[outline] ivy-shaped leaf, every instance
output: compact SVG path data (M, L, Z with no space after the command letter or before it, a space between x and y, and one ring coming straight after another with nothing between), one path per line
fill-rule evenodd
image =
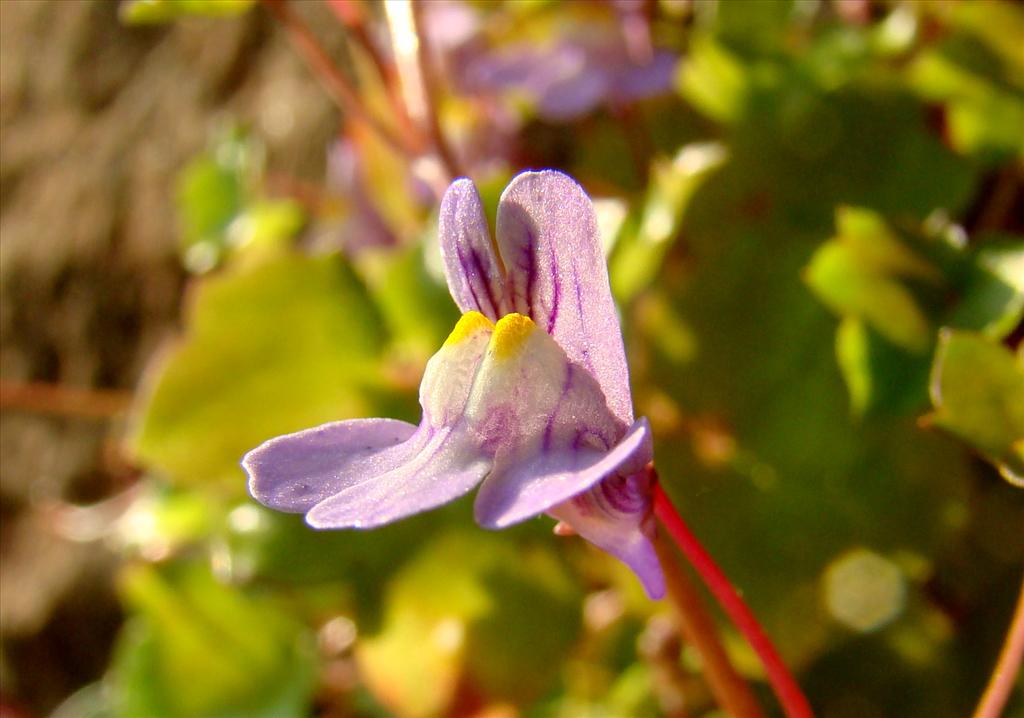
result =
M931 397L936 411L928 418L931 422L957 435L979 450L997 466L1003 476L1016 485L1024 486L1024 353L1015 357L1008 349L972 332L944 330L941 335L932 376Z
M268 438L332 420L373 414L368 391L381 382L380 354L386 339L376 310L356 276L340 257L333 255L310 258L288 253L236 266L218 275L198 280L187 317L184 337L161 355L149 371L148 388L136 410L130 445L140 460L181 482L226 482L236 495L244 491L244 477L238 463L245 452Z

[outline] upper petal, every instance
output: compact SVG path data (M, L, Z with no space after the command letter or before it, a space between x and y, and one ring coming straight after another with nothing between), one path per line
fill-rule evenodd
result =
M514 178L502 195L497 214L497 243L506 268L506 290L512 310L530 316L562 346L570 359L583 367L597 380L612 412L627 426L633 419L629 380L620 326L612 298L592 203L581 187L567 175L553 170L539 172L525 172Z
M462 177L450 185L442 200L439 217L439 231L440 245L449 291L462 312L479 311L494 322L509 311L505 289L504 272L492 240L479 194L471 180Z

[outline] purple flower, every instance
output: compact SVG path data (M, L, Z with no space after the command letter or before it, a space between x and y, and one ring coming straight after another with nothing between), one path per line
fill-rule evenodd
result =
M534 44L514 45L482 55L473 62L460 63L464 70L459 73L466 92L484 93L490 90L523 92L535 102L537 114L543 119L553 122L568 122L582 117L603 103L622 105L670 93L678 58L674 53L661 50L654 51L648 62L638 64L629 57L625 43L612 41L604 42L566 38L542 48Z
M342 421L272 439L245 456L251 495L273 509L305 513L309 525L321 529L372 528L445 504L480 485L473 508L479 525L497 530L546 512L634 569L652 599L664 595L664 579L651 542L651 480L645 466L653 459L650 432L646 418L634 421L624 349L590 200L579 185L565 174L549 171L520 173L502 194L497 217L497 248L491 239L479 196L472 182L462 178L451 185L442 202L440 221L441 245L449 288L463 315L442 348L429 360L420 389L422 417L419 427L387 418Z

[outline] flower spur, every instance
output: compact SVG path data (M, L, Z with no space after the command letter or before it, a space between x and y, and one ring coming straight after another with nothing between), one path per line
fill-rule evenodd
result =
M628 564L653 599L664 595L664 579L652 542L651 478L646 468L653 456L647 419L634 420L624 350L591 202L580 186L563 173L548 171L520 173L505 190L498 206L495 244L491 239L479 194L468 178L451 184L441 204L439 232L448 287L463 315L440 350L428 362L420 389L422 417L419 427L392 419L359 419L335 422L270 440L248 453L243 460L251 494L266 507L305 514L308 525L319 529L372 528L445 504L480 486L474 505L475 520L485 528L499 529L547 512L590 542Z

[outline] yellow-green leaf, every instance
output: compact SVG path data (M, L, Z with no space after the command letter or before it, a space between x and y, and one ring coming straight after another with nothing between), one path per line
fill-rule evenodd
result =
M139 459L180 482L226 482L238 493L244 489L244 476L237 464L244 453L267 438L332 420L367 415L369 407L365 390L380 378L379 357L385 338L375 309L355 275L338 255L309 258L293 254L281 254L262 262L233 267L222 274L202 279L194 289L183 338L156 358L149 371L148 386L135 413L130 445Z
M1024 355L1015 356L1010 350L975 333L963 331L943 330L932 375L931 392L935 412L929 417L935 424L957 435L977 448L999 467L1001 473L1014 483L1024 483L1024 366Z

